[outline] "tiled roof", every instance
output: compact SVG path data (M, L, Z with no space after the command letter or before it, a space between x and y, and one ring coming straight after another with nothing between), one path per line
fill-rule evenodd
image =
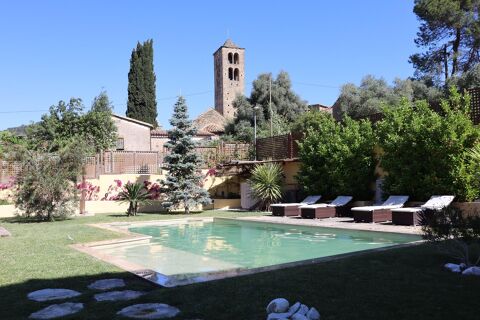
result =
M112 118L113 117L123 120L135 123L141 125L146 126L151 128L155 127L152 124L148 123L132 118L124 116L121 116L116 114L112 114Z
M215 134L223 133L225 131L226 119L219 112L212 108L203 113L198 116L194 121L194 123L199 130L209 132Z
M163 129L153 129L155 130L151 130L151 136L154 137L168 137L168 133L167 130ZM213 136L214 134L204 130L198 130L196 136Z
M230 38L228 39L227 39L223 45L223 47L234 48L239 48Z

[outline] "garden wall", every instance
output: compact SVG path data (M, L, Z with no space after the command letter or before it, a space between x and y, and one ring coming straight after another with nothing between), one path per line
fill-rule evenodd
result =
M236 199L225 199L213 198L213 203L209 205L203 207L203 210L209 210L213 209L218 210L237 209L241 209L241 200L240 198Z
M104 174L106 175L101 175L96 179L86 179L91 185L100 187L99 194L99 201L108 191L109 187L116 184L115 180L120 180L124 184L128 182L136 182L143 183L145 180L154 183L165 178L165 174ZM221 190L225 189L225 194L231 191L234 192L239 193L239 184L236 177L228 176L218 176L210 175L207 169L201 171L204 178L204 189L210 190L215 188Z
M10 217L14 217L15 215L16 210L14 206L15 205L0 205L0 218Z
M121 203L117 201L86 201L86 206L85 206L87 214L108 213L117 213L126 214L128 207L128 203ZM153 201L150 205L144 205L140 206L139 211L145 213L151 213L164 211L163 206L162 208L161 202L157 201Z

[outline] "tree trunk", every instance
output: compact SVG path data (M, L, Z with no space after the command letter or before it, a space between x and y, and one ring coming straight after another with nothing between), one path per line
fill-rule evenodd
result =
M190 213L189 206L185 204L185 214L189 214Z
M452 62L452 69L451 76L454 76L456 73L458 69L458 54L461 38L461 30L462 29L458 28L456 30L455 40L453 41L452 48L453 53Z
M127 212L127 216L130 216L132 213L133 207L133 203L131 202L130 201L129 206Z
M444 61L444 73L445 81L447 80L449 76L448 65L448 59L447 46L445 43L443 51Z

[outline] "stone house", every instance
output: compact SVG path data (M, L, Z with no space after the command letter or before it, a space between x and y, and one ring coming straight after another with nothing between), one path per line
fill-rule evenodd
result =
M117 135L118 135L116 148L115 149L119 151L151 151L151 131L154 126L148 123L131 118L112 114L113 120L117 128Z
M308 106L308 109L312 111L314 111L312 110L324 112L332 114L333 112L333 108L325 105L319 104L312 104Z

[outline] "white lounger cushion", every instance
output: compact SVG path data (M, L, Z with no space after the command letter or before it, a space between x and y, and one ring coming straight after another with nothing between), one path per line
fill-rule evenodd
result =
M278 204L273 204L269 206L272 207L289 207L294 206L299 207L297 206L302 206L302 203L282 203Z
M412 213L421 212L423 209L420 207L404 207L406 208L401 207L403 208L398 208L392 209L392 212L397 212Z
M384 209L393 209L402 207L407 200L408 200L408 196L391 196L381 205L375 206L371 206L355 207L350 210L355 211L370 211Z
M432 196L425 204L421 206L421 208L434 209L441 209L445 207L449 206L454 199L454 196L448 195L439 196L435 195L437 196Z
M355 211L369 211L385 209L394 209L402 207L400 206L387 206L379 205L377 206L370 206L354 207L350 210Z
M391 211L400 212L412 213L421 212L423 209L427 209L438 210L448 206L453 201L454 197L455 196L432 196L426 203L419 207L402 208L398 208Z
M275 207L280 207L297 206L308 205L316 203L321 197L321 195L318 195L314 196L309 196L304 199L301 203L284 203L274 204L270 205L270 207L274 206Z
M349 203L353 198L354 197L348 196L338 196L338 197L334 199L331 203L328 204L324 203L308 205L301 206L301 208L315 208L328 207L332 207L343 206Z

